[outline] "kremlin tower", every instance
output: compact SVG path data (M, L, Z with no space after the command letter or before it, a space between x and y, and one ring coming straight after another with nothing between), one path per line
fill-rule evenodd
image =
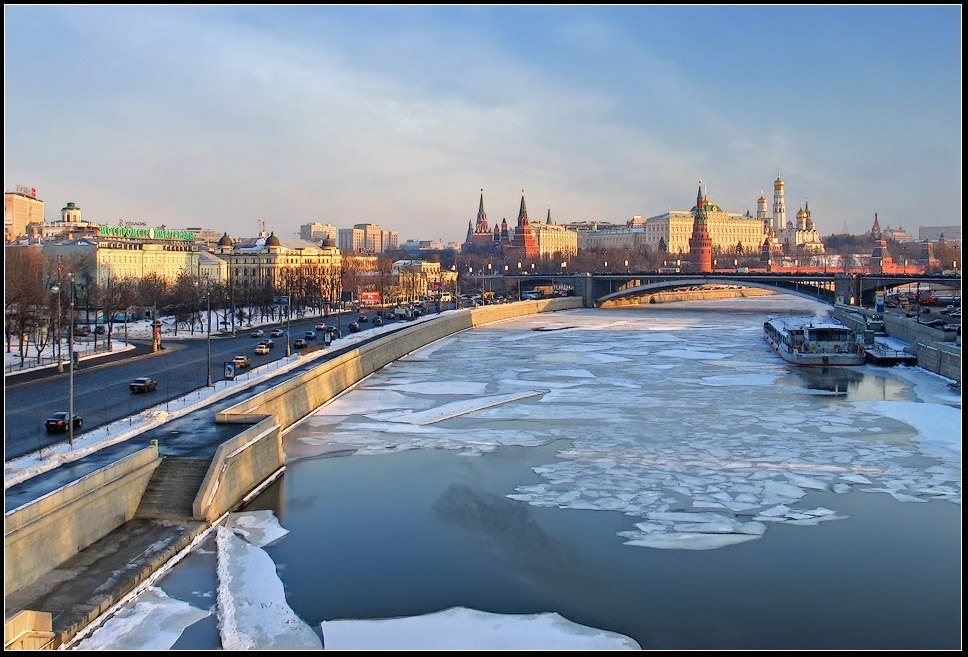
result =
M695 216L692 235L689 240L690 259L694 271L702 273L712 272L712 241L708 232L707 210L708 200L703 194L701 180L700 182L695 210Z

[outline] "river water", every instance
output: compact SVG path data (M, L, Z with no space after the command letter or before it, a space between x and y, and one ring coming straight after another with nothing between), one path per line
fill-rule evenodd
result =
M444 339L382 369L295 427L286 437L286 474L252 501L244 511L271 511L288 534L267 546L292 611L318 632L322 621L410 617L456 607L506 614L557 613L573 622L631 637L644 649L958 649L961 645L961 497L960 400L942 378L914 367L795 368L775 357L762 338L762 324L770 316L819 314L823 307L797 297L780 296L604 310L578 310L500 322ZM173 649L218 649L216 552L211 538L156 584L169 596L214 613L186 627Z

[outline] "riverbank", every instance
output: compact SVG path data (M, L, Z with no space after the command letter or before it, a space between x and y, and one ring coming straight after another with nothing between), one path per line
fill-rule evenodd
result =
M680 290L656 292L634 297L625 297L604 302L600 307L605 308L613 308L651 304L659 304L675 302L744 298L776 295L774 291L757 288L724 286L717 288L700 288L693 290Z

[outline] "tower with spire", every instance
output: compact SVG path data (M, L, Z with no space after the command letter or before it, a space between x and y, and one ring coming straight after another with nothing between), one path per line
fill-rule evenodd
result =
M505 257L513 259L521 259L532 258L538 255L539 252L529 220L526 207L524 193L522 190L522 194L517 222L510 244L505 247L504 253Z
M870 231L870 235L872 239L878 240L882 239L882 232L879 223L878 219L878 215L875 211L872 227Z
M464 246L465 250L473 252L486 253L492 253L494 249L494 235L491 230L487 219L487 215L484 208L483 189L481 191L478 210L476 220L472 225L472 220L468 220L468 226L467 235Z
M708 202L703 192L702 181L699 181L692 235L689 240L690 260L693 266L693 270L702 273L712 272L712 241L708 232L707 206Z

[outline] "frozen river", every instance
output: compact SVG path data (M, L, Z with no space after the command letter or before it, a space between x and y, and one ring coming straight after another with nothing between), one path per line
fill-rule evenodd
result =
M287 473L220 528L147 591L77 646L129 649L352 648L937 649L961 646L961 398L946 387L947 380L917 368L794 369L773 355L762 338L762 323L772 315L813 315L824 307L796 297L779 296L608 310L578 310L502 322L442 340L385 367L296 426L286 435Z

